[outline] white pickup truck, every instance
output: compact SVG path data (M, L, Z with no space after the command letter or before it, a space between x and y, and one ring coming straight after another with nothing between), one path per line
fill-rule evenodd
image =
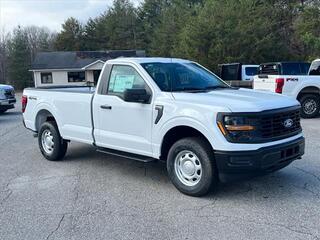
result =
M310 67L309 74L305 76L305 71L301 71L298 69L304 68L307 64L297 63L287 63L281 65L278 63L260 64L260 73L254 77L253 88L257 90L266 90L285 95L293 98L298 100L301 104L301 116L304 118L313 118L319 115L320 109L320 59L316 59L318 60L313 61ZM280 70L282 68L287 68L287 71L284 72Z
M181 192L194 196L201 196L219 181L227 181L267 173L283 168L304 154L304 140L300 123L300 106L298 101L277 94L230 87L208 70L196 63L187 60L159 58L123 58L107 61L102 71L95 91L85 87L24 89L22 100L22 108L25 127L37 133L40 150L44 157L50 160L61 160L66 153L68 142L75 141L93 145L99 151L145 162L160 160L166 161L168 174L172 182Z

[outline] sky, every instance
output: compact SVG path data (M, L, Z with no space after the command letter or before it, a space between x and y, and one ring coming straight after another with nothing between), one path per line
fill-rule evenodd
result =
M99 15L112 5L113 0L0 0L0 29L8 32L18 25L25 26L29 25L44 26L54 31L59 31L61 28L61 24L69 17L74 17L85 23L90 17L94 17ZM140 0L131 0L136 6L142 1Z

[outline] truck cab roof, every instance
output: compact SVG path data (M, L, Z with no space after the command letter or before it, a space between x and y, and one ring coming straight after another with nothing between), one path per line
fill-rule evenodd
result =
M115 63L124 62L128 63L129 62L138 64L145 63L155 62L168 63L172 62L179 63L191 63L191 61L183 59L175 58L166 58L148 57L140 57L142 58L136 57L132 57L134 58L120 58L109 60L108 59L107 63Z

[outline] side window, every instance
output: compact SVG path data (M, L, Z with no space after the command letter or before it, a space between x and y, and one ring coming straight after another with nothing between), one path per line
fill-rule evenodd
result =
M108 88L108 95L114 95L118 96L122 98L126 89L144 89L142 88L148 89L148 88L145 82L142 78L134 68L130 66L118 65L114 65L111 71Z
M283 75L301 75L300 64L298 63L284 63L282 64L283 70Z
M258 67L246 67L245 70L246 75L249 76L253 76L257 75L258 71Z
M308 75L308 72L310 67L310 63L302 63L300 64L301 70L301 75Z
M320 61L315 61L311 64L310 68L309 75L318 75L319 77L320 73Z

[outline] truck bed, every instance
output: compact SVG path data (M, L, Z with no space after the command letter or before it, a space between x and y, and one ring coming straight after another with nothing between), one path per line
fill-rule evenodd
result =
M91 87L62 87L56 86L54 87L28 88L24 90L24 94L28 96L28 101L27 108L24 115L24 119L26 127L34 131L39 131L39 125L37 122L37 116L45 111L53 115L59 126L60 133L63 138L69 140L74 140L90 144L93 142L92 133L91 99L95 89Z
M79 93L84 93L91 94L95 92L95 87L79 86L54 86L52 87L43 87L31 88L27 88L24 90L41 91L59 92Z

